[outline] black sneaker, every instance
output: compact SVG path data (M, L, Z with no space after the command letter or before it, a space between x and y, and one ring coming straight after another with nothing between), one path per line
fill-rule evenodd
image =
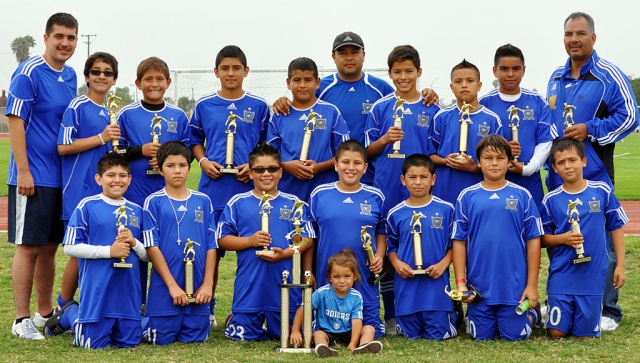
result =
M371 341L360 346L352 351L352 354L363 354L368 353L377 354L381 352L383 348L383 346L381 342L377 341Z
M315 352L317 356L325 358L326 357L333 357L338 356L338 351L334 349L333 349L328 346L324 344L317 344L315 348Z

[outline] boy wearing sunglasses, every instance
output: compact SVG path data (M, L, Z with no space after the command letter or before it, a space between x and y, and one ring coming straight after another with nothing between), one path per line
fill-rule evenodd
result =
M282 176L281 157L275 148L265 143L261 143L247 156L250 170L249 175L255 186L253 190L235 195L227 204L218 222L216 234L220 248L237 252L237 267L232 306L232 315L224 333L227 338L237 341L252 341L272 339L280 339L280 290L278 286L282 280L283 270L292 271L292 257L294 250L290 248L288 235L294 228L292 221L294 203L298 200L295 196L278 190L278 183ZM301 289L290 289L290 323L294 320L295 313L301 301ZM307 210L303 206L301 220L302 236L306 239L314 238L315 234L307 216ZM262 230L262 213L269 213L268 232ZM312 244L305 240L299 251L307 250ZM268 249L274 254L256 254ZM262 329L265 320L267 329Z

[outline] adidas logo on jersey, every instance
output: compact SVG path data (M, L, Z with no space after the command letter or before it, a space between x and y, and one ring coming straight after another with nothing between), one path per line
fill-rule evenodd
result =
M234 103L232 103L226 108L230 110L235 110L237 109Z
M106 113L105 115L104 110L101 110L99 114L101 116L106 116Z
M407 108L404 112L404 114L409 115L413 114L412 113L410 109L411 108Z
M343 41L352 41L352 37L351 39L348 35Z
M300 116L299 120L304 121L308 120L307 119L307 116L303 114L304 115Z
M58 82L63 82L64 84L64 81L62 77L60 76L59 75Z
M495 193L493 193L489 199L500 199L500 197Z
M177 211L182 212L186 212L188 209L183 205L181 205L177 210Z
M349 92L355 92L354 86L353 88L352 86L349 90Z
M343 203L353 204L354 202L350 199L352 198L348 197L344 200L343 199Z

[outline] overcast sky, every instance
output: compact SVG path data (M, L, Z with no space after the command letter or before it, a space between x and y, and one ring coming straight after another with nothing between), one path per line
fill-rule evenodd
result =
M69 12L79 20L79 34L98 34L91 38L91 52L106 51L115 55L121 65L117 86L131 86L135 79L135 69L141 60L150 56L157 56L165 60L171 69L212 69L216 53L225 45L234 44L240 46L246 54L250 68L285 68L292 59L301 56L311 57L319 66L334 69L330 48L336 35L349 29L361 35L365 43L365 67L386 67L386 57L395 45L412 44L420 52L423 70L421 87L432 85L446 101L454 97L448 87L450 69L464 58L479 66L484 84L482 94L490 90L493 77L491 70L495 48L506 43L512 43L524 51L527 68L523 86L537 89L544 95L550 73L567 59L563 44L563 21L572 11L584 11L595 18L597 39L595 47L600 56L619 66L628 75L640 76L640 32L637 28L640 0L614 1L503 0L449 1L405 0L388 1L378 0L355 1L251 0L220 1L216 0L116 0L100 2L83 0L45 1L2 1L0 27L0 89L6 89L17 64L10 48L11 41L18 36L32 35L37 43L30 54L42 54L44 50L43 36L46 19L55 12ZM79 84L87 50L86 38L81 38L75 53L68 64L79 72ZM197 89L195 97L212 90ZM282 91L287 89L283 78Z

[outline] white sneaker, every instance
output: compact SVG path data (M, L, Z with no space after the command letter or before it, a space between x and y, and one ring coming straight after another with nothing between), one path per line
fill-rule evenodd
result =
M33 322L34 327L40 330L44 328L45 325L48 320L48 318L44 318L39 312L36 312L34 316L31 318L32 324Z
M210 328L213 329L217 328L218 324L215 315L210 315L209 319L210 321Z
M470 323L469 325L469 320L468 316L465 316L464 319L465 329L465 333L467 334L471 334Z
M538 326L542 328L546 328L549 306L545 304L540 307L540 313L539 322Z
M619 325L616 321L609 317L603 316L602 315L600 322L600 327L601 331L612 331L616 330Z
M396 320L397 319L393 318L388 320L385 322L385 335L394 336L398 335L397 331Z
M31 319L23 319L21 323L13 323L12 329L12 333L17 336L21 338L33 340L43 340L45 339L44 335L39 332L34 326Z

